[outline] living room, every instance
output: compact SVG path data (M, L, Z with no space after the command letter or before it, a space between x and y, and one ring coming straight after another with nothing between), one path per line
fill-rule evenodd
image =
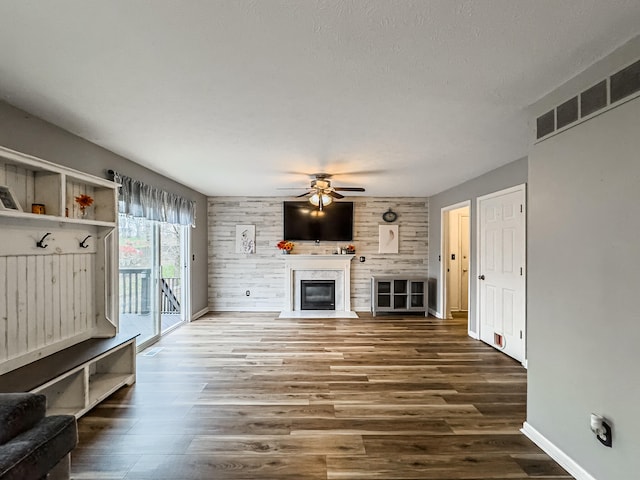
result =
M282 202L296 200L276 188L307 188L308 175L327 169L354 174L333 180L333 185L364 186L367 192L346 193L345 201L354 201L353 241L356 253L351 263L350 305L371 330L371 277L378 274L428 277L428 323L433 333L447 324L443 317L441 209L469 200L471 208L471 253L478 249L477 198L526 183L527 194L526 325L526 370L515 362L527 384L524 433L576 479L626 479L635 476L640 417L635 410L640 394L635 368L640 331L633 313L638 257L634 241L640 229L636 216L629 212L638 199L637 124L639 107L636 90L616 100L609 97L601 110L575 119L540 136L540 118L603 81L609 86L616 74L637 64L640 44L633 21L639 9L616 1L621 16L598 23L598 6L584 14L603 30L597 35L573 38L574 49L561 50L557 57L535 57L541 62L521 70L520 82L546 82L539 96L527 99L515 122L528 122L520 156L507 138L484 136L483 156L500 155L498 163L453 168L445 177L446 162L430 164L434 179L424 173L424 195L412 193L409 180L417 175L405 163L377 163L366 155L322 161L319 156L333 134L327 125L315 125L324 135L309 141L318 157L306 165L293 154L270 167L258 154L243 166L242 176L226 176L225 161L198 175L206 181L239 186L245 179L254 190L233 195L221 184L218 192L187 186L163 166L144 165L149 158L110 144L122 132L102 131L90 116L65 115L64 98L47 98L40 103L36 86L26 92L15 87L16 77L30 72L7 68L5 82L0 82L0 146L106 180L111 169L196 203L195 227L190 229L190 322L158 342L156 357L137 357L143 365L135 386L121 390L101 408L116 408L108 402L128 402L142 394L154 407L153 390L139 377L154 374L151 359L191 363L195 373L198 360L209 361L215 371L218 359L202 360L196 344L181 358L172 356L186 331L203 334L215 344L216 317L222 332L246 327L248 339L257 329L282 328L277 319L285 302L285 261L275 245L283 239ZM380 253L379 229L389 208L397 214L399 253ZM480 301L477 263L470 263L468 342L474 342L476 312ZM600 413L613 425L613 448L600 446L590 428L589 414ZM333 255L341 242L295 242L292 255ZM255 226L255 254L237 253L235 235L238 224ZM27 19L33 13L9 2L1 7L8 17ZM143 473L130 467L103 478L145 478ZM2 58L11 58L16 37L4 32ZM97 429L98 417L87 417L80 438L90 441L89 429ZM5 366L12 365L6 336L0 360ZM460 112L449 118L463 129L469 123ZM424 318L409 315L406 322L420 330ZM121 417L107 428L121 431L128 423ZM286 130L265 143L262 149L288 137ZM171 139L178 147L195 141L191 136ZM341 464L332 478L355 473ZM78 478L91 478L86 465L77 467ZM425 150L440 142L426 133ZM245 137L253 149L262 133ZM228 145L206 158L225 157ZM509 370L514 365L482 353ZM254 478L279 478L273 473L254 473ZM410 478L441 478L421 471ZM350 148L328 148L339 157ZM169 398L162 386L156 385L159 398ZM386 333L399 327L382 320ZM260 185L269 182L270 194L261 193ZM387 111L389 118L400 115L392 105ZM396 173L406 177L406 188L397 180ZM416 136L395 132L407 142ZM171 121L179 122L184 112L176 112ZM300 113L292 108L290 114L301 122ZM556 71L545 65L543 61L555 62ZM310 325L292 324L301 332ZM416 166L427 160L416 154ZM160 152L162 142L148 151ZM464 14L465 2L455 2ZM359 344L353 348L366 352L366 346ZM626 75L637 79L636 69ZM582 16L571 25L581 26ZM311 479L323 474L315 469ZM350 131L356 137L361 126ZM260 362L257 350L252 361Z

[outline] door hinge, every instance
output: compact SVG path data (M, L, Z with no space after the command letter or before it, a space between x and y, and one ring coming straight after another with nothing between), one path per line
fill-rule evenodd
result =
M524 275L523 274L523 269L524 268L520 267L520 276Z
M520 339L524 338L523 337L523 333L521 329L520 331Z
M520 213L523 213L523 206L521 203L520 208Z

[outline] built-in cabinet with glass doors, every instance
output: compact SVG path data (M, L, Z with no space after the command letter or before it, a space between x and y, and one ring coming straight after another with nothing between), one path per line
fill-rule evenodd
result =
M373 276L371 279L371 310L374 316L380 312L391 312L395 313L410 312L427 312L427 277L393 276Z

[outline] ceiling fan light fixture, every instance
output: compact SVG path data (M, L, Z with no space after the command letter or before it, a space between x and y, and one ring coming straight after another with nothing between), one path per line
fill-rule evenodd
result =
M320 204L320 199L322 199L322 206L326 206L332 203L332 198L328 195L324 193L321 194L317 192L315 192L310 196L309 200L311 204L315 206L319 206Z
M330 187L330 182L326 180L322 179L316 179L311 182L312 188L316 188L320 190L322 190L326 189Z

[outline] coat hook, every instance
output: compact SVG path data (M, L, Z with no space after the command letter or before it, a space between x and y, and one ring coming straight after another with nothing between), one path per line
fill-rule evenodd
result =
M36 243L37 247L42 248L47 248L48 244L45 244L43 243L47 236L52 235L50 234L52 233L48 232Z
M88 248L89 245L85 243L90 237L91 239L91 235L87 235L84 239L84 240L81 241L79 245L82 248Z

